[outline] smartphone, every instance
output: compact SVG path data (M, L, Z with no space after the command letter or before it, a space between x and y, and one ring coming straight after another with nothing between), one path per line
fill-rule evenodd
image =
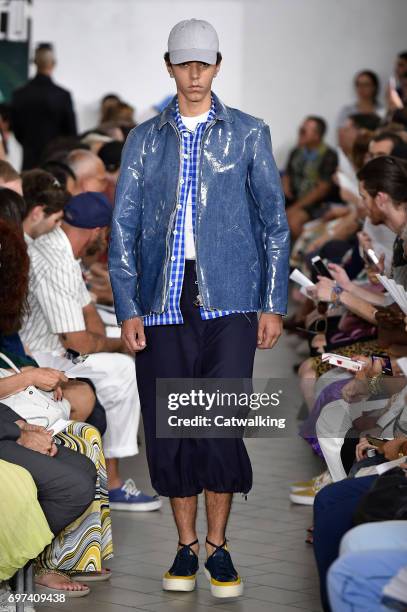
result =
M366 437L370 445L374 446L380 450L384 447L383 446L387 440L384 440L373 436L367 435L366 436Z
M348 357L332 353L322 353L322 362L327 362L331 365L345 369L353 372L357 372L363 369L365 363L361 361L355 360Z
M372 354L372 358L380 359L380 360L382 364L382 370L383 374L389 376L393 376L393 372L391 362L391 358L386 354Z
M367 255L371 261L374 265L379 265L379 259L373 249L368 249L367 251Z
M332 279L332 277L328 269L325 265L322 260L319 256L314 256L311 260L312 265L317 274Z

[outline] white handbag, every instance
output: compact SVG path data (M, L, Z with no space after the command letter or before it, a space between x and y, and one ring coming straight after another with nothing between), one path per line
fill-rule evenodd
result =
M52 392L46 392L38 389L34 386L30 385L24 390L16 393L5 398L1 398L0 402L8 406L21 417L29 423L42 426L49 429L59 421L68 421L71 407L69 402L66 398L59 401L54 400ZM0 352L0 358L9 365L12 370L17 374L21 374L21 371L7 356ZM0 378L4 378L12 375L10 371L0 367Z

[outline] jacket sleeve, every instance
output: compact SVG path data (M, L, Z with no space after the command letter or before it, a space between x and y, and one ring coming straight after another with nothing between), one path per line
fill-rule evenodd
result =
M61 134L68 136L77 136L77 128L76 117L73 105L71 94L68 92L66 92L64 103L63 115L61 122Z
M249 183L252 194L257 204L260 218L264 226L263 236L266 264L266 282L265 289L262 299L262 312L286 314L287 309L290 239L290 234L285 209L285 201L279 173L273 155L269 126L262 122L259 130L254 148L253 158L249 170Z
M14 422L22 418L6 405L0 403L0 442L6 440L16 440L21 436L21 431L19 427Z
M114 298L115 309L118 323L142 315L142 309L137 297L138 274L137 269L137 248L141 230L141 211L143 200L144 181L143 162L143 146L136 128L130 132L123 150L120 173L116 189L115 201L109 249L109 269Z

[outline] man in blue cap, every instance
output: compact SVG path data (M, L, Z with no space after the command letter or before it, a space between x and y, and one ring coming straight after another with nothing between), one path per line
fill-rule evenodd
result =
M111 224L112 208L106 197L99 192L86 192L71 198L65 207L62 225L32 242L29 249L30 259L29 316L22 332L23 339L41 366L41 356L46 352L60 351L62 355L68 347L82 354L89 354L86 364L95 374L87 377L93 382L98 398L106 410L107 428L103 440L108 476L110 505L111 509L138 511L157 510L162 504L158 498L146 495L137 489L132 478L123 483L119 471L119 458L133 456L138 453L137 436L140 408L133 356L129 356L122 339L106 337L104 325L92 301L83 279L80 262L85 253L97 252L105 231Z
M193 19L180 22L171 30L165 59L167 70L176 83L177 94L161 114L140 125L130 133L124 149L113 218L109 263L117 317L122 326L122 337L130 350L136 351L137 374L146 440L147 459L154 488L161 494L170 498L179 537L178 550L173 564L163 579L163 589L186 591L194 590L198 565L198 543L196 531L197 495L204 491L208 526L205 568L213 596L226 597L242 595L243 585L226 546L225 532L234 492L248 493L252 484L251 465L242 438L170 439L156 436L156 406L155 383L158 378L251 378L256 347L263 349L274 347L281 333L281 317L286 311L288 274L289 234L279 174L273 158L269 129L263 121L224 105L212 91L212 81L219 73L221 62L217 33L210 23Z

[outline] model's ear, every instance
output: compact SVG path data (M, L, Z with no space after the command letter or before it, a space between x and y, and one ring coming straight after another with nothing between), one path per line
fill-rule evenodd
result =
M172 64L168 62L166 62L166 67L168 72L170 76L170 78L174 78L174 72L173 74Z

